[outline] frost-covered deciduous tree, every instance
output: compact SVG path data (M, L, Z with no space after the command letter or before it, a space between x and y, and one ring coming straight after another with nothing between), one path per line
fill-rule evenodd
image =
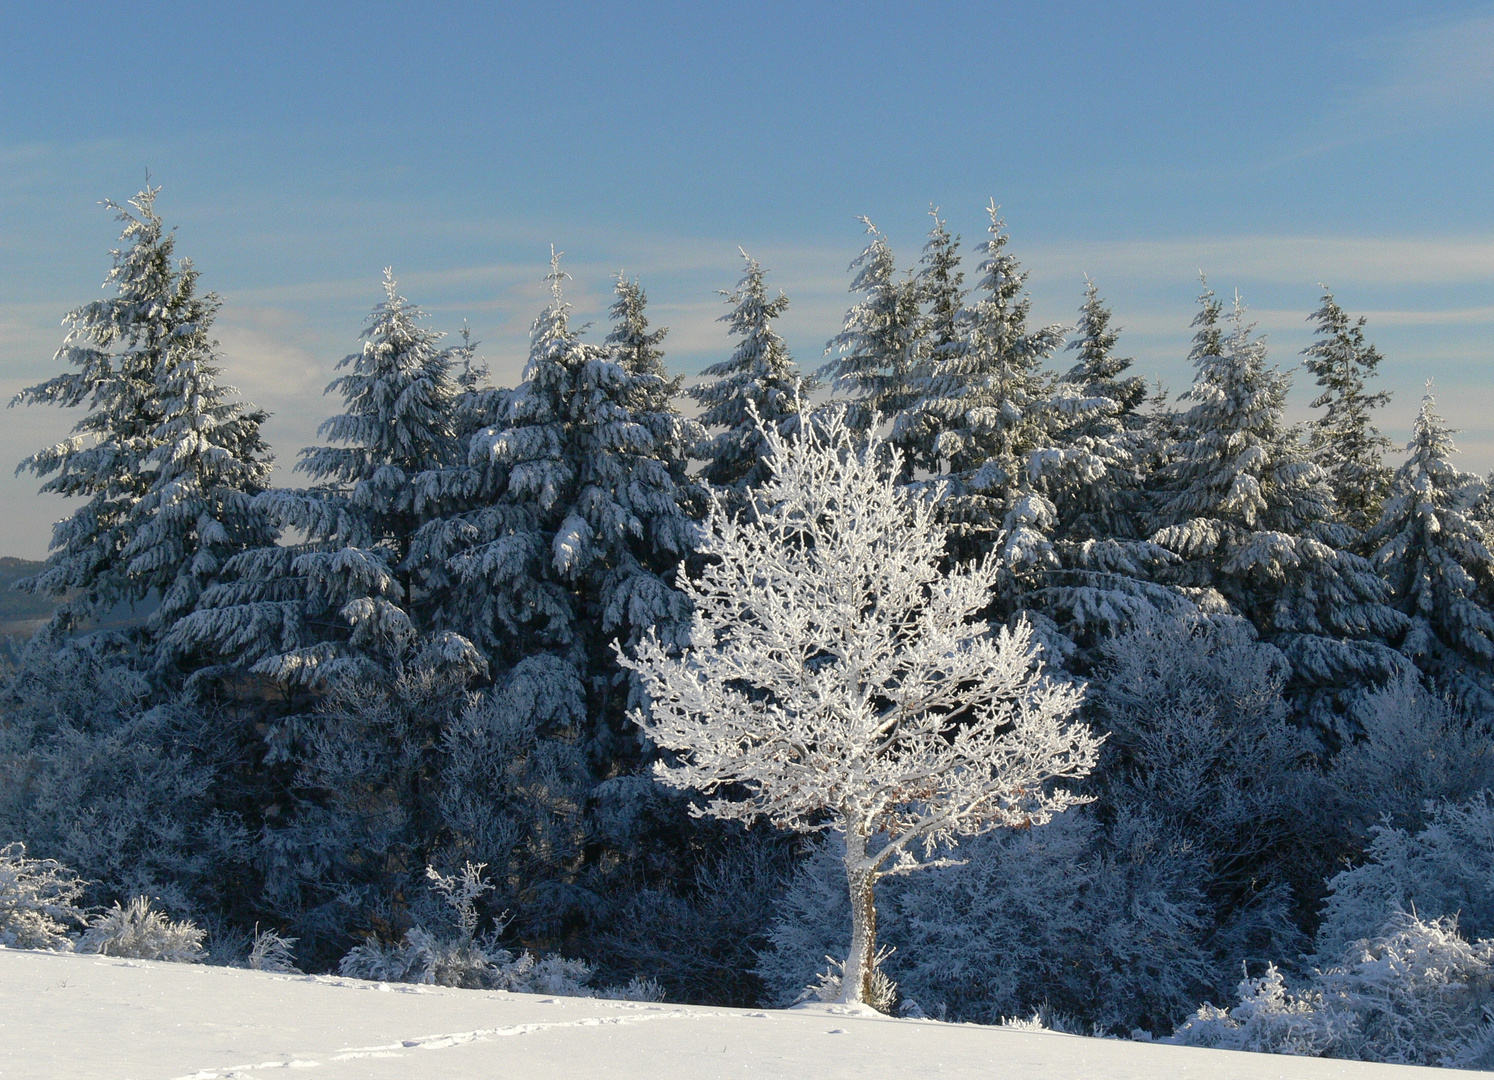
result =
M1354 321L1340 308L1331 292L1325 288L1320 308L1309 318L1317 322L1316 341L1303 351L1305 365L1322 391L1310 405L1325 411L1309 425L1310 455L1326 472L1341 519L1360 533L1376 523L1380 504L1388 490L1391 473L1382 460L1392 444L1371 423L1371 411L1390 402L1389 392L1368 393L1365 381L1374 375L1382 356L1364 337L1365 318Z
M1374 561L1394 592L1394 603L1412 622L1401 649L1448 690L1486 711L1494 706L1494 544L1478 513L1478 501L1485 496L1486 486L1476 475L1461 472L1450 462L1455 449L1451 431L1436 412L1436 403L1429 390L1424 398L1407 449L1408 457L1395 474L1379 520L1367 537L1375 550Z
M801 375L774 323L788 306L788 298L780 291L777 297L769 298L763 268L743 251L747 269L734 292L721 292L733 309L720 318L740 340L729 359L703 369L706 380L688 391L703 409L698 421L707 428L725 428L702 441L694 453L706 462L702 476L711 483L740 493L767 479L762 423L785 432L797 429L801 404L814 388L814 381Z
M219 385L211 326L220 302L215 294L198 295L198 274L189 260L173 261L175 238L154 210L158 188L145 188L125 207L109 202L125 226L106 283L116 294L70 312L68 335L56 358L79 369L25 389L11 402L89 407L72 438L32 455L17 468L50 477L41 490L86 500L72 515L56 524L46 568L22 585L42 595L65 596L53 624L66 630L123 602L136 603L154 595L161 601L148 626L157 637L188 612L234 554L275 540L267 515L250 501L269 481L269 457L259 429L267 414L227 398L233 388Z
M762 816L791 831L839 830L843 837L853 933L841 987L844 1001L870 1001L877 957L874 888L877 879L949 862L942 849L962 836L1045 821L1080 799L1053 780L1084 776L1095 762L1100 740L1073 718L1083 691L1044 676L1026 624L993 632L977 615L988 605L996 571L992 559L941 574L946 531L937 524L934 503L895 483L900 455L888 459L876 438L862 445L837 411L826 416L823 436L808 430L790 438L762 425L771 475L756 494L752 519L731 516L715 501L708 515L701 550L708 560L698 578L680 581L695 610L688 648L680 652L650 634L623 663L639 673L650 707L634 716L651 738L679 758L655 767L660 782L713 795L701 813L749 821Z

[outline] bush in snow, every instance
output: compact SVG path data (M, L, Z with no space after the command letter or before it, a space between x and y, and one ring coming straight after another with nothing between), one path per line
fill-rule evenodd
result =
M1401 828L1417 829L1425 824L1428 802L1464 802L1482 789L1494 787L1494 750L1489 723L1441 696L1429 692L1413 677L1405 677L1362 693L1351 709L1362 734L1359 740L1342 748L1333 760L1327 778L1341 793L1365 841L1371 826L1384 821Z
M0 847L0 946L24 949L72 949L69 927L83 925L87 920L75 903L83 893L85 885L74 873L54 860L27 858L24 844L17 842Z
M1314 972L1309 985L1296 994L1288 991L1281 973L1272 965L1261 979L1246 978L1240 985L1240 1003L1228 1011L1205 1004L1171 1039L1186 1045L1409 1064L1488 1068L1494 1061L1494 940L1469 942L1460 936L1455 919L1426 919L1396 911L1373 937L1349 943L1334 966Z
M456 931L438 934L418 925L410 929L398 943L383 943L372 937L350 951L338 965L340 975L371 980L584 997L599 996L598 990L587 985L595 969L585 961L552 956L537 958L525 950L517 956L496 944L503 925L495 924L488 934L478 935L480 918L475 902L492 887L481 877L485 866L468 863L458 875L443 875L429 867L426 871L432 890L448 905ZM629 985L600 991L600 996L658 1001L663 995L655 981L635 978Z
M0 836L23 840L31 851L55 858L89 881L87 900L98 905L143 894L159 897L172 911L197 912L214 903L245 857L248 836L235 816L219 809L227 790L222 783L239 747L223 713L180 700L150 701L148 682L122 658L76 642L56 649L38 640L0 692Z
M600 928L579 943L583 954L593 959L608 980L620 981L639 971L658 981L670 1002L757 1007L765 989L754 971L758 950L765 948L776 901L787 881L791 866L787 844L767 830L755 829L719 838L701 853L691 876L677 888L664 884L636 889L605 915ZM839 927L836 944L844 939L846 927Z
M301 974L301 970L295 966L294 946L297 940L293 937L287 938L272 930L256 931L245 962L250 969L285 974Z
M1331 881L1317 940L1318 956L1335 957L1348 943L1371 935L1395 911L1414 911L1425 918L1455 917L1469 938L1494 937L1494 793L1485 790L1462 804L1429 804L1427 825L1415 833L1389 825L1374 826L1365 864L1338 873Z
M1041 1008L1064 1014L1085 1029L1167 1031L1223 979L1213 940L1212 911L1198 885L1208 869L1200 851L1185 838L1126 811L1108 828L1087 810L1078 810L1031 829L987 835L960 845L963 863L888 883L878 917L887 937L903 946L884 960L887 976L896 982L903 1010L955 1020L994 1023ZM838 851L828 842L804 859L779 904L757 967L773 1004L790 1005L816 978L850 926Z
M1335 1039L1320 991L1308 989L1299 994L1289 993L1280 970L1269 964L1261 978L1246 977L1238 986L1239 1004L1228 1011L1206 1003L1174 1035L1172 1041L1191 1046L1318 1057L1334 1046Z
M139 896L122 906L116 902L111 909L90 918L87 929L77 944L77 951L129 958L187 963L201 962L208 955L201 945L206 933L188 920L174 921L152 907L149 897Z
M1291 668L1276 647L1259 642L1252 627L1242 619L1222 616L1154 620L1107 644L1090 690L1098 727L1110 731L1097 775L1098 811L1105 817L1126 807L1194 846L1204 868L1197 881L1213 909L1215 942L1230 969L1245 958L1293 954L1300 944L1291 917L1309 918L1341 847L1340 831L1323 808L1330 794L1314 766L1314 742L1294 725L1282 691Z

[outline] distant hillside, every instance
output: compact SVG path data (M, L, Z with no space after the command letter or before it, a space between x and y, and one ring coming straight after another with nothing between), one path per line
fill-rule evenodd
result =
M56 605L52 599L39 597L12 588L16 581L36 573L43 567L44 563L11 557L0 557L0 636L13 635L29 635L50 617Z

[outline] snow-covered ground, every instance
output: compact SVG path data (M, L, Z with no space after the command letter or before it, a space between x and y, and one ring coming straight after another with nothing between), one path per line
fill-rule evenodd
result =
M268 1080L286 1069L315 1069L317 1079L519 1077L528 1080L631 1078L662 1080L731 1077L813 1080L942 1077L1102 1080L1321 1078L1452 1077L1452 1071L1224 1052L1006 1029L887 1018L829 1005L789 1011L736 1010L382 984L334 977L290 976L215 967L0 949L0 1076L3 1080L88 1078L102 1080Z

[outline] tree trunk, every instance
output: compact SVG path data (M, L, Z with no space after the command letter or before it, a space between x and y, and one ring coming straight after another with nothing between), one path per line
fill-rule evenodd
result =
M872 984L877 949L874 892L875 875L866 858L866 837L848 827L846 831L846 853L844 863L847 875L851 910L852 934L851 946L843 971L841 1001L847 1003L868 1003L873 999Z

